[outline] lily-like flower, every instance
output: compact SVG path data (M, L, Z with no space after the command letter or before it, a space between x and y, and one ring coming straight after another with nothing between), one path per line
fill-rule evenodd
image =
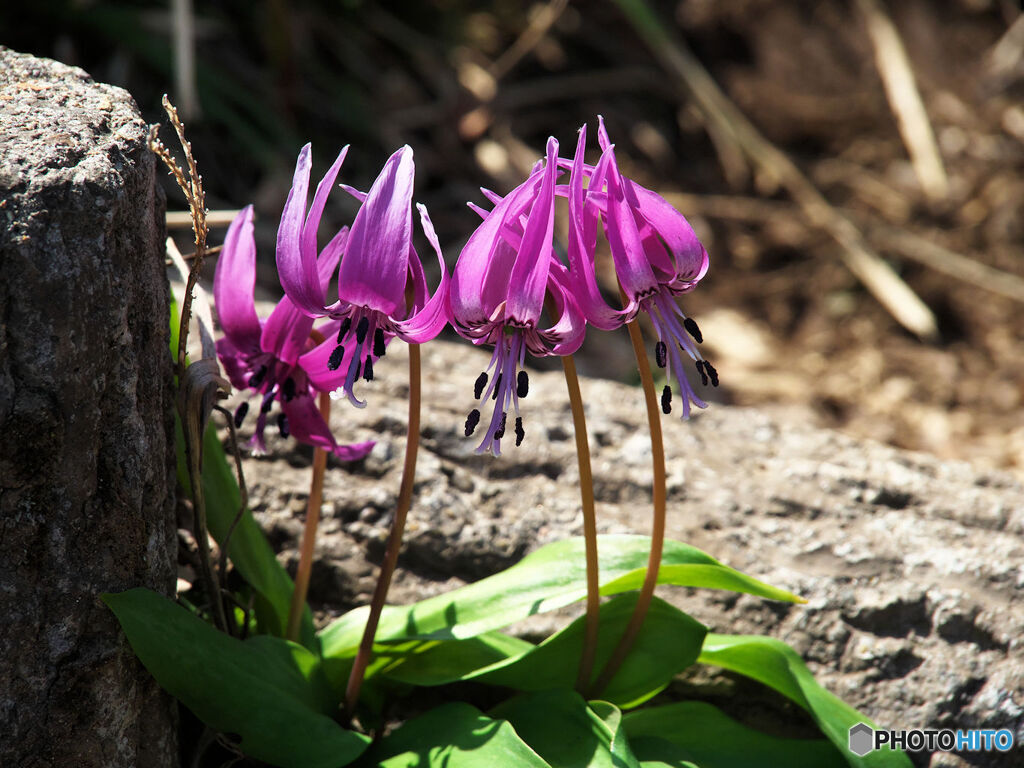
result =
M330 371L343 371L338 389L331 397L346 396L357 408L366 406L354 393L354 383L361 377L373 380L373 359L384 356L387 342L394 336L414 345L433 339L447 323L447 273L436 234L425 207L417 203L422 228L437 257L441 270L441 281L433 296L429 296L423 266L412 243L412 199L414 175L413 152L407 145L393 154L367 194L341 185L362 203L343 247L338 278L338 301L327 305L316 253L315 231L310 235L305 210L310 178L310 148L307 144L300 153L278 235L277 266L284 291L300 311L311 317L328 317L339 322L337 340L325 360ZM347 151L346 147L316 192L310 218L315 214L325 184L330 187Z
M490 420L477 452L491 451L498 456L510 413L515 417L516 446L521 443L525 434L518 402L527 395L530 383L523 367L526 351L535 356L573 354L583 342L586 321L572 297L568 271L555 257L552 245L556 180L558 172L558 141L548 139L546 163L538 166L526 181L503 198L488 194L495 207L488 213L474 207L485 218L465 246L453 271L450 301L453 328L476 345L495 345L489 367L477 378L474 394L480 405L471 411L464 427L467 437L474 432L489 398L494 403ZM540 328L545 299L550 300L549 311L557 321L549 328Z
M697 322L683 314L674 297L692 290L708 270L709 256L686 219L661 196L621 175L603 120L599 118L599 143L603 153L595 168L583 162L587 126L581 128L567 193L570 211L569 263L576 297L589 322L607 331L633 319L641 310L648 313L658 338L654 351L659 367L668 368L676 379L682 396L682 418L689 417L691 403L702 408L707 406L691 388L683 369L683 354L693 360L704 384L718 385L718 373L696 347L703 340ZM627 301L622 310L609 307L599 292L593 266L599 216L603 221L619 283ZM671 409L672 388L666 384L662 396L662 409L667 414ZM583 189L583 178L590 178L587 190Z
M329 372L325 364L326 356L334 346L333 341L317 342L315 338L333 337L338 325L314 328L314 320L299 311L287 297L283 297L266 320L260 320L255 308L254 297L256 246L253 235L253 207L248 206L238 214L230 226L217 266L214 282L215 304L224 335L217 343L218 355L232 384L240 390L251 389L261 396L256 428L251 442L261 451L265 451L264 429L275 400L280 406L277 423L282 435L329 451L342 460L355 460L366 456L373 446L373 441L343 446L337 442L316 406L316 392L333 390L339 377ZM349 233L343 228L325 248L316 264L322 295ZM250 406L245 400L235 412L235 424L240 426ZM308 223L314 233L323 207L315 205Z

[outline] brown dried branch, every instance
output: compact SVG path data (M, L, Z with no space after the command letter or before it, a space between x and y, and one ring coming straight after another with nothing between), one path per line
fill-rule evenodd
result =
M682 42L674 38L665 26L657 20L643 0L616 0L632 25L667 71L678 77L708 121L718 124L722 133L738 145L762 173L784 186L799 206L808 222L830 234L841 246L840 255L845 265L865 286L899 323L922 339L933 340L938 338L937 322L932 312L913 291L870 246L854 223L831 205L814 185L784 153L768 141L725 94L721 91L708 72Z

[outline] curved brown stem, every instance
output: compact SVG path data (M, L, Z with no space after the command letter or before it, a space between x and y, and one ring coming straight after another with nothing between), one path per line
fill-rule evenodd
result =
M634 350L644 392L651 441L653 478L653 517L650 554L644 581L632 616L618 644L590 690L590 698L598 696L615 675L628 654L642 626L656 587L663 549L666 519L666 475L664 450L657 396L640 328L635 319L626 324Z
M365 672L371 657L374 638L386 597L397 562L407 515L411 504L419 440L421 392L420 355L419 345L409 343L409 410L405 459L397 506L388 541L384 560L370 607L370 613L346 687L345 710L350 718L354 713Z
M316 446L314 450L312 477L300 554L300 558L289 612L286 638L294 642L299 642L300 626L308 591L315 545L315 541L322 503L323 484L328 452ZM320 392L319 397L319 409L325 423L329 424L331 404L328 392Z
M596 518L590 457L584 409L573 356L563 356L562 360L572 413L580 479L580 489L584 528L587 589L585 631L576 688L581 694L587 690L592 674L596 654L599 629L599 577Z

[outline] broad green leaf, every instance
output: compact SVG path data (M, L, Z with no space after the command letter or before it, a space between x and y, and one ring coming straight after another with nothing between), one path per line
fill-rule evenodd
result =
M286 768L339 768L349 763L366 749L368 738L345 729L329 717L338 707L319 666L319 658L303 647L278 638L260 636L242 641L221 633L184 608L154 592L142 588L101 596L117 617L136 655L163 688L180 700L212 729L241 736L241 749L249 756Z
M551 690L520 695L496 707L490 714L508 720L520 736L550 764L559 768L640 768L619 726L616 709L605 702L595 702L597 710L590 708L580 695L571 690Z
M407 648L405 654L396 647L391 663L380 667L380 674L394 680L415 685L436 685L462 680L474 680L526 691L537 691L555 688L571 689L576 681L586 619L581 617L537 646L494 633L462 641L446 641L427 649ZM600 696L620 706L636 705L660 691L674 675L695 662L707 629L684 612L654 597L642 628L626 661ZM611 655L632 615L637 599L636 592L616 597L601 606L599 641L596 656L595 675ZM507 656L484 667L480 663L503 654Z
M407 722L372 747L356 765L367 768L427 768L431 766L450 768L550 768L549 764L527 745L508 722L486 716L472 706L459 702L453 702L436 708L421 716Z
M636 755L642 762L659 761L668 765L686 765L689 760L703 768L747 768L754 765L781 766L788 768L841 768L847 764L834 746L826 740L786 739L771 736L738 723L710 704L694 701L677 703L632 712L623 716L623 726Z
M904 768L912 765L905 753L888 750L872 752L861 758L848 751L848 730L861 721L873 727L872 721L822 687L815 679L798 654L786 644L773 638L758 636L708 634L699 658L699 662L718 666L752 678L778 691L807 710L826 736L839 750L849 765L859 768Z
M465 639L505 626L530 616L559 608L585 597L585 566L584 545L582 538L573 538L545 546L507 570L461 588L408 606L387 608L382 615L377 634L377 642L390 642L414 639ZM765 597L799 602L800 598L765 584L725 566L699 549L670 540L665 542L661 582L683 586L727 587ZM639 588L651 541L648 537L625 535L599 536L602 594ZM344 615L320 634L324 655L337 658L355 653L369 609L361 608ZM680 568L676 566L701 566L697 568Z

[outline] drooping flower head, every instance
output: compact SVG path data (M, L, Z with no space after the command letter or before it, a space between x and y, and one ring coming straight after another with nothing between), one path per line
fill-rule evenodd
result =
M328 317L339 322L337 340L326 357L327 369L343 371L339 387L332 396L346 396L357 408L366 406L354 393L354 383L360 378L373 379L373 359L384 356L387 342L394 337L417 345L435 337L447 322L447 274L434 228L425 207L417 204L423 230L437 257L441 270L441 281L433 296L429 296L423 267L412 242L412 199L414 176L413 151L407 145L392 155L367 194L342 186L362 203L343 247L338 278L338 301L326 305L316 254L315 232L308 232L309 219L304 216L310 176L310 149L308 144L300 154L278 236L277 266L284 291L300 311L312 317ZM347 146L317 189L310 217L319 205L320 212L347 151Z
M279 404L277 423L281 434L334 453L341 460L355 460L364 457L373 446L373 442L346 445L338 444L317 407L315 393L336 388L338 377L327 370L323 362L334 341L323 342L325 334L333 338L338 328L327 323L314 330L314 320L299 311L287 297L283 297L266 320L260 320L255 308L254 297L256 247L253 234L253 208L249 206L238 214L230 226L216 269L214 283L215 304L224 335L217 343L218 355L232 384L240 390L250 389L261 396L256 428L251 442L261 451L265 451L264 429L275 402ZM349 234L343 228L325 248L316 263L321 295ZM249 401L244 401L235 412L235 425L240 426L249 409ZM319 220L318 211L309 222L314 231Z
M567 193L570 210L569 262L576 296L589 322L607 331L633 319L640 311L647 312L657 335L655 354L658 365L671 371L681 391L682 417L687 419L691 404L707 407L691 388L684 371L683 355L693 360L704 384L718 385L718 373L696 347L703 340L696 322L683 313L674 297L692 290L708 270L709 256L686 219L667 200L622 175L603 122L599 117L599 143L603 153L596 167L583 163L587 126L581 128ZM593 267L598 218L603 222L617 276L627 304L621 309L613 309L601 298ZM671 411L671 387L666 385L661 399L664 413ZM583 187L584 178L590 179L586 191Z
M512 415L517 446L525 435L518 401L527 395L529 387L528 375L522 368L527 352L535 356L572 354L583 343L585 320L572 297L567 269L555 258L552 245L556 180L558 172L558 142L552 138L548 141L546 162L538 165L526 181L503 198L488 194L495 207L488 213L475 209L485 218L463 249L453 272L450 299L452 325L459 334L478 345L494 345L494 351L488 368L477 378L474 394L480 405L469 413L465 429L467 437L475 431L488 400L493 401L492 413L477 451L498 454ZM554 324L546 328L541 327L541 316L547 299Z

